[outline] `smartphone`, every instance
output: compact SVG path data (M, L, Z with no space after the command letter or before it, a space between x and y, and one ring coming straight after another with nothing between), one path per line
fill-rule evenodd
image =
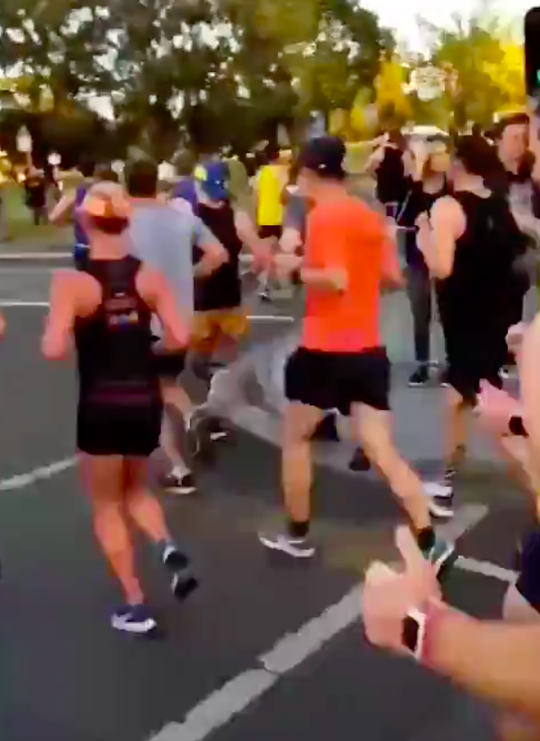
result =
M526 94L533 111L536 116L540 115L540 7L533 7L525 14L524 29L525 80Z

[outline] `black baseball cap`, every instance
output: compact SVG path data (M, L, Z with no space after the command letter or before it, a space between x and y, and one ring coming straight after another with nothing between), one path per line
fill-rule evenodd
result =
M346 172L344 168L344 162L346 155L346 146L342 139L336 136L324 136L309 140L304 146L299 155L298 160L298 167L307 169L317 173L320 177L332 179L342 179L346 176Z

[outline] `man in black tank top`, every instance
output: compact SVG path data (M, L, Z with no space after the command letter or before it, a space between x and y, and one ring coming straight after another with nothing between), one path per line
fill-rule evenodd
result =
M227 252L228 260L209 276L195 280L194 291L194 302L195 314L192 338L192 349L196 356L193 364L199 375L207 376L215 353L220 349L226 353L228 361L235 359L239 341L248 329L247 316L242 307L241 282L239 270L239 256L243 245L238 233L236 214L229 202L229 196L223 168L211 163L203 168L199 168L197 180L198 200L197 212L199 217L221 243Z

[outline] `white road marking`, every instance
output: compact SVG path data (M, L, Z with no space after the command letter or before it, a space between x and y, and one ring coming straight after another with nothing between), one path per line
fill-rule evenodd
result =
M72 258L72 253L68 252L55 252L41 251L43 252L11 253L0 252L0 261L38 261L59 260Z
M17 266L6 266L0 264L0 276L5 275L23 275L25 276L34 274L39 275L56 272L59 268L48 266L23 266L25 267Z
M248 315L248 320L253 322L284 323L292 323L295 321L295 317L287 315Z
M260 655L256 661L258 666L238 675L221 688L204 699L188 712L182 723L171 722L147 741L203 741L211 734L228 723L255 700L259 698L278 681L280 677L295 668L319 650L332 638L359 619L362 609L362 584L360 583L344 596L340 601L324 610L321 615L308 621L295 632L285 635L268 651ZM488 508L482 505L468 505L457 511L452 533L456 540L473 527L487 514Z
M506 583L513 583L517 580L518 573L510 569L504 568L490 562L482 561L468 557L460 557L456 563L456 567L464 571L481 575L489 578L493 578Z
M28 301L22 300L0 299L0 307L11 308L27 307L48 308L50 303L47 301L36 301L32 300Z
M6 479L0 480L0 491L10 491L20 489L33 484L40 480L48 479L72 467L76 464L76 457L71 457L54 462L50 464L38 467L29 472L17 475Z

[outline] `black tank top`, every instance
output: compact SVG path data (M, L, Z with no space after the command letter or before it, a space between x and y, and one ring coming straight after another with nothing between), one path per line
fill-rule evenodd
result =
M378 200L383 204L395 202L400 203L404 200L407 190L407 180L406 182L403 160L403 154L400 150L393 147L388 147L385 151L383 159L376 171L376 195Z
M159 385L153 362L151 322L152 312L137 292L135 280L142 263L134 257L129 256L119 260L88 260L83 269L98 281L102 289L102 301L93 314L76 320L74 330L75 339L78 356L79 392L80 403L104 404L118 406L148 405L159 401Z
M489 325L503 313L506 299L513 279L513 264L523 245L523 237L511 213L507 200L495 193L485 198L471 192L459 191L452 194L461 206L466 216L466 228L464 234L457 240L452 275L439 283L439 294L446 319L456 319L466 326Z
M234 211L230 204L225 204L217 209L200 203L198 213L202 221L212 232L227 252L229 260L210 275L195 281L195 311L204 311L234 308L241 304L241 282L239 274L239 256L242 249L242 243L237 234Z

